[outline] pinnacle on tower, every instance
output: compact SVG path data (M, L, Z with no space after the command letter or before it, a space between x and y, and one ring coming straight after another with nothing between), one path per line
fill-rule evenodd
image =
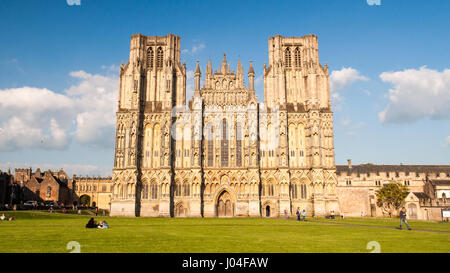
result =
M201 74L200 68L199 65L199 61L197 60L196 68L194 74L194 75Z
M250 65L248 73L249 77L250 75L254 76L255 74L254 69L252 63L252 61L250 61Z
M228 70L228 67L226 58L226 54L224 52L222 65L221 72L221 73L226 74Z

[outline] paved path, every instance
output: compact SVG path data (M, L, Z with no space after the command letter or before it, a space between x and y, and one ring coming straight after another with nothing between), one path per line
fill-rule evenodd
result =
M370 225L358 224L348 223L332 222L316 220L311 220L313 221L308 221L314 223L319 223L335 225L353 226L358 227L371 227L389 229L398 229L399 231L399 227L385 226ZM412 231L434 232L439 233L450 233L450 231L434 230L420 229L416 229L412 228ZM296 222L296 219L288 219L291 220L295 220ZM407 230L405 226L404 228L406 230Z

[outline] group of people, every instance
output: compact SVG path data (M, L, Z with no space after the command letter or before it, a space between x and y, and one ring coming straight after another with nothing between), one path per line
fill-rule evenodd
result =
M91 218L86 225L86 228L96 228L105 229L109 228L109 226L107 222L105 221L101 221L103 222L98 223L93 219L95 218Z
M300 210L301 209L297 208L297 213L296 211L297 219L298 221L302 221L300 220L306 221L306 210L303 210L301 213Z
M13 221L14 219L14 217L8 217L10 218L6 217L3 213L0 217L0 220L3 221Z

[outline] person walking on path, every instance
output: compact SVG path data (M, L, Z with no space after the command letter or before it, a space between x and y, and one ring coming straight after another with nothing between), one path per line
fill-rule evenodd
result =
M300 221L301 220L300 217L300 211L298 207L296 212L297 218L297 220Z
M303 215L302 214L303 217L303 221L306 221L306 212L304 209L302 213Z
M402 207L401 211L400 212L400 229L402 229L402 223L405 223L406 227L407 225L408 230L412 230L411 229L407 222L406 217L406 211L405 207Z

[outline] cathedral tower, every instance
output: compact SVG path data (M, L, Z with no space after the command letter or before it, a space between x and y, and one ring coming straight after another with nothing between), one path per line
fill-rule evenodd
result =
M144 211L152 211L156 215L170 215L170 193L172 169L172 141L170 135L170 129L172 125L171 111L173 107L184 107L186 90L186 67L180 63L180 38L172 34L163 37L155 36L150 37L139 34L131 35L129 62L120 68L119 98L117 115L115 160L113 172L114 191L111 206L111 215L138 216Z
M278 160L272 163L278 168L279 176L284 177L288 171L290 194L290 205L293 210L306 208L307 211L313 211L315 215L322 215L332 210L336 213L339 211L335 189L337 182L334 162L333 123L330 98L328 66L323 67L319 62L318 45L317 35L310 35L299 37L284 37L277 35L269 39L269 65L264 65L264 103L269 108L278 108L280 131L280 144L275 156ZM271 168L270 164L261 167ZM280 202L286 204L285 200ZM287 160L284 155L288 155Z

